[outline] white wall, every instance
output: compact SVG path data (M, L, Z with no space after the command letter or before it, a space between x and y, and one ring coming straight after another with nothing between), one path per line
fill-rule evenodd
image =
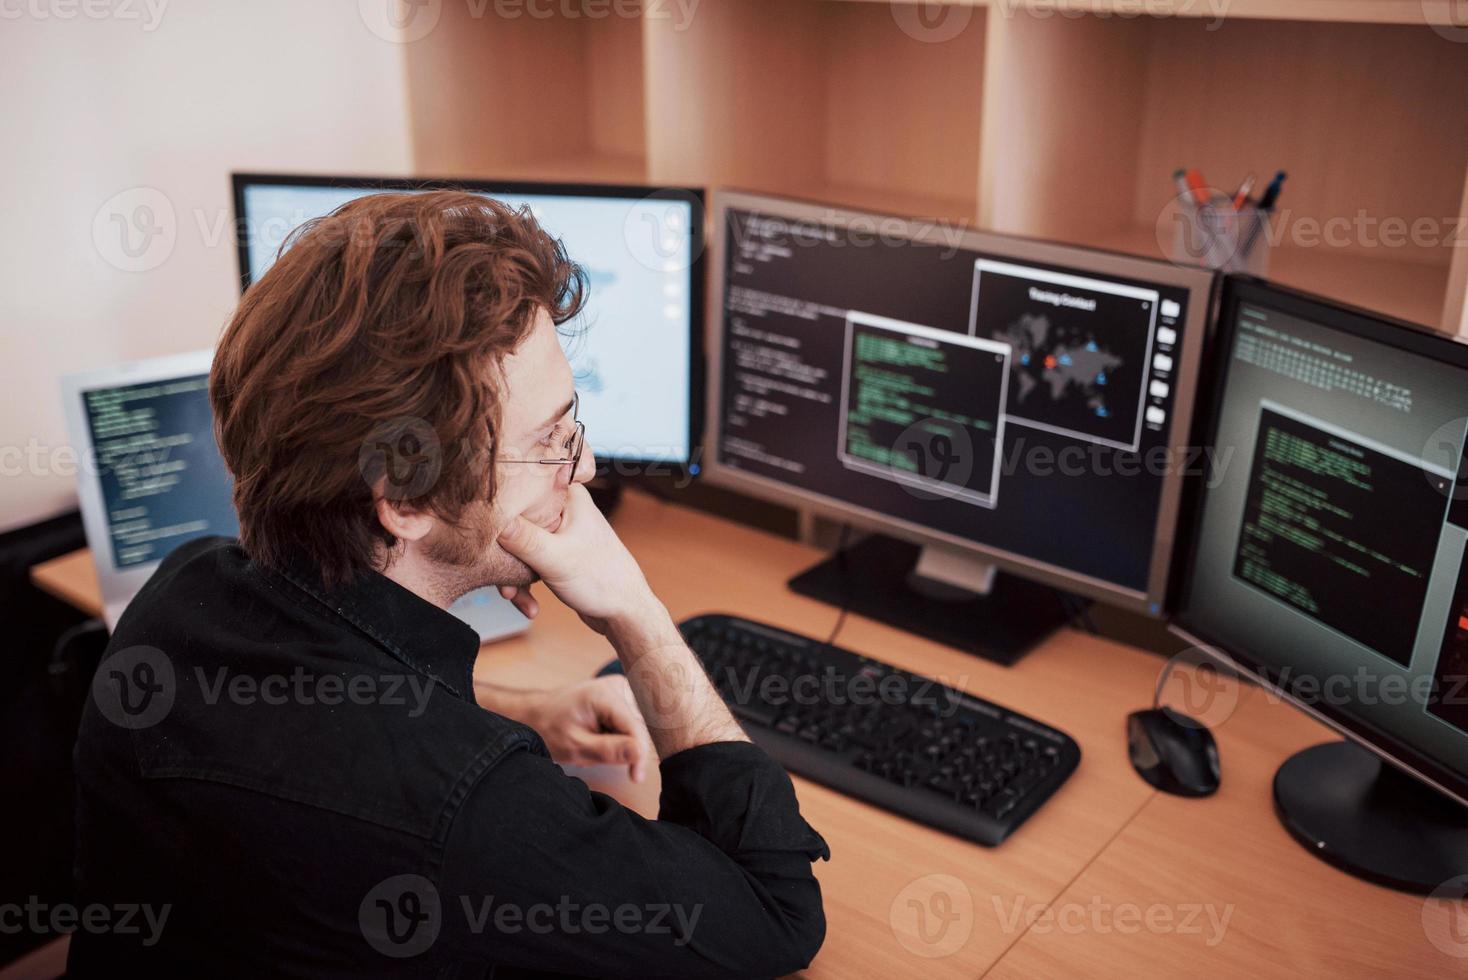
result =
M66 443L56 379L62 374L127 360L212 346L238 297L229 177L231 169L400 174L412 166L401 46L379 38L362 18L371 0L0 0L0 344L0 531L73 507L75 478L55 450ZM131 240L137 258L127 256L115 217L143 219L136 206L152 204L157 234L147 248L135 227Z

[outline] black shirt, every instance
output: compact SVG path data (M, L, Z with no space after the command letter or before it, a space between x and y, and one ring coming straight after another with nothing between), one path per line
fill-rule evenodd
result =
M756 746L731 742L703 745L661 760L660 818L649 821L560 770L533 729L476 705L471 684L478 636L454 617L375 572L330 590L301 562L280 573L255 564L232 540L194 541L174 551L124 612L96 677L77 746L79 904L133 909L125 929L118 910L108 926L75 933L68 967L73 976L112 975L133 966L161 975L510 977L532 972L611 977L769 976L799 969L813 957L825 936L821 895L810 864L829 850L800 814L789 777Z

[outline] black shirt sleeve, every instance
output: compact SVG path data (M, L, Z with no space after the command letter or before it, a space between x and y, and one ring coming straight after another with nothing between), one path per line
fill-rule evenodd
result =
M440 874L444 941L458 955L514 968L614 977L744 977L781 975L807 966L824 939L825 923L819 886L810 868L816 858L830 858L825 841L802 819L789 777L763 751L748 743L722 741L685 750L663 761L660 818L650 821L564 773L551 760L524 750L511 752L478 781L452 821Z

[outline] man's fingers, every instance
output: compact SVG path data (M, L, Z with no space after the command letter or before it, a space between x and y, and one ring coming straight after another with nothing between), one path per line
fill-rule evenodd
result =
M538 601L531 595L529 587L521 587L506 585L497 586L499 594L505 599L510 601L525 617L533 619L538 614L539 608Z
M635 756L629 760L629 770L633 781L640 782L645 776L647 765L652 752L650 735L625 676L613 676L598 681L602 688L594 702L598 723L603 730L632 736L637 749Z
M539 604L527 588L516 590L511 599L512 604L525 616L531 619L535 618L539 610Z
M654 751L647 740L640 740L641 749L637 756L629 767L630 777L634 783L642 783L646 778L647 770Z
M639 768L645 764L646 748L636 736L601 734L585 736L577 746L578 763L587 765L598 764L626 764L630 772L636 780Z
M593 702L598 724L603 730L625 734L647 735L646 727L625 675L612 675L593 682L598 686Z
M503 549L539 571L538 564L545 561L554 547L555 543L552 535L543 528L517 515L500 532L498 540Z

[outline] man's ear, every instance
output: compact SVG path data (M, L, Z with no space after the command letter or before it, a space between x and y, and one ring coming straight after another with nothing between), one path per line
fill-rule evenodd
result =
M401 541L418 541L425 537L433 528L436 520L431 513L416 508L404 501L393 501L380 496L375 499L376 514L380 523L386 531Z

